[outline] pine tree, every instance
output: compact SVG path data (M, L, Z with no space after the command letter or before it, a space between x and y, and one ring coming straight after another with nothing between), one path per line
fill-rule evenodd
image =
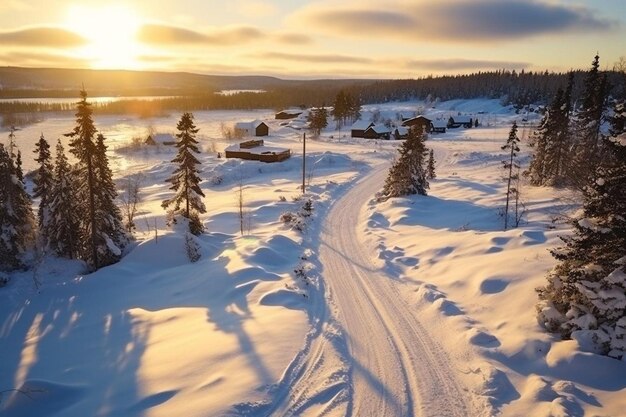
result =
M427 195L427 190L429 186L424 168L424 163L427 151L424 143L425 139L425 135L421 129L410 128L407 138L399 149L399 157L390 169L381 194L381 198L387 198L404 196L414 194Z
M318 137L320 134L322 129L326 128L328 124L327 120L328 116L328 113L325 107L321 107L319 108L315 108L310 111L307 117L307 121L309 122L309 129L313 132L314 137Z
M530 177L530 183L535 186L550 185L556 185L564 183L565 165L568 154L568 146L567 142L569 122L566 115L567 104L565 102L565 96L562 89L558 89L557 93L549 108L543 118L538 129L533 134L533 143L534 151L528 173Z
M509 152L507 160L503 161L503 166L506 172L507 189L506 198L506 202L504 214L504 218L505 222L504 227L505 231L508 227L509 209L511 198L518 202L517 194L518 190L514 185L519 176L518 171L520 166L517 160L517 155L520 150L519 145L520 140L517 134L518 127L515 121L514 121L506 143L500 148Z
M574 125L575 139L571 160L570 173L573 184L581 188L586 185L600 163L601 157L601 136L600 132L606 101L608 87L606 75L601 75L599 71L599 56L595 55L591 68L585 79L584 90L581 98L582 104L575 117Z
M429 157L427 165L427 179L435 179L436 177L435 166L436 162L434 158L434 151L431 149L429 153Z
M112 184L111 173L109 169L103 137L94 138L97 132L92 118L91 104L87 102L87 95L83 88L81 92L81 101L77 103L76 124L74 130L66 135L71 138L70 145L70 150L78 160L77 171L79 180L75 194L80 204L79 209L87 215L81 219L81 237L88 240L87 244L81 241L80 250L80 257L95 269L108 265L120 259L125 241L125 234L121 222L120 210L113 204L116 194L115 188Z
M16 164L4 145L0 144L0 194L1 198L0 203L0 270L12 270L23 266L22 256L30 247L34 241L35 220L31 207L31 201L20 178L22 177L21 167Z
M98 237L99 233L96 215L96 183L94 162L95 148L94 137L96 130L92 117L91 105L87 100L87 93L83 88L80 93L82 99L77 103L76 124L72 132L64 135L71 138L70 145L70 151L78 160L77 168L79 180L75 194L81 207L79 208L86 216L81 222L81 236L89 241L80 243L80 257L97 270L100 265L98 254Z
M34 151L37 156L35 160L39 165L33 179L34 186L33 189L34 197L40 199L37 217L37 221L42 243L45 248L48 244L49 226L49 217L50 195L53 184L53 168L51 160L50 147L48 143L45 139L42 133Z
M560 332L564 339L574 338L593 343L599 352L617 358L625 358L626 352L626 137L623 127L620 132L614 131L611 138L603 138L603 146L609 156L595 173L594 180L583 190L583 216L572 223L575 235L562 238L564 245L551 253L560 262L547 277L548 285L537 290L541 301L538 306L539 318L549 331Z
M80 243L83 239L81 234L80 221L80 206L76 197L77 179L66 157L63 147L59 139L56 148L56 156L54 170L54 179L50 193L48 236L49 248L59 256L73 259L80 257Z
M189 221L189 231L196 236L203 232L203 226L199 219L199 213L205 213L206 209L201 197L205 197L199 185L200 179L197 166L201 163L193 154L199 154L198 143L196 136L199 130L194 124L192 113L184 113L177 125L178 132L176 146L178 150L176 157L172 160L177 166L169 180L172 185L170 189L175 191L175 196L162 202L162 207L166 209L173 205L172 216L181 215Z
M117 262L121 256L122 250L128 242L128 237L123 226L121 212L119 208L115 203L117 196L117 192L106 154L107 147L104 142L106 140L102 134L98 134L96 140L96 154L94 160L94 165L96 176L97 189L95 198L96 202L96 219L99 226L98 228L100 236L103 241L101 241L98 248L99 252L99 259L102 266L111 264Z

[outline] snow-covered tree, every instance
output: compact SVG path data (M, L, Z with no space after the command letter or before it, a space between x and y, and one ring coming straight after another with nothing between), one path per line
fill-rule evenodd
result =
M532 145L534 149L528 172L531 184L536 186L549 185L559 185L565 183L566 165L569 154L568 134L569 120L566 113L568 105L563 90L559 89L543 118L538 129L533 134Z
M500 148L508 152L507 160L502 161L506 175L505 179L507 183L506 201L504 213L504 229L508 229L509 211L509 207L512 200L518 202L518 190L515 186L516 181L519 177L519 163L517 159L520 150L519 145L520 140L517 134L518 127L515 121L514 121L506 143Z
M22 256L31 246L34 241L35 221L31 206L32 203L22 181L21 167L17 165L2 143L0 145L0 270L13 270L23 265Z
M189 221L189 231L196 236L203 232L203 226L199 218L199 213L205 213L206 209L202 199L204 195L199 185L200 181L199 172L197 167L200 163L193 153L199 154L198 143L196 136L199 130L194 124L193 113L184 113L177 125L178 132L176 146L178 150L177 155L172 161L177 166L169 180L172 185L170 189L176 193L172 198L163 201L162 207L166 209L173 206L171 213L175 221L175 215L181 215Z
M599 56L595 55L592 67L587 73L584 84L584 88L581 99L581 105L575 115L575 119L573 123L574 143L571 158L570 174L573 184L581 188L586 185L601 161L602 151L602 140L601 129L608 90L608 83L606 75L599 72Z
M49 216L50 196L53 183L53 168L50 151L50 146L42 133L39 140L36 144L34 152L37 155L35 160L39 165L32 180L34 184L33 191L34 198L39 198L39 204L37 216L38 227L41 239L41 243L45 248L48 242L49 228Z
M118 261L121 256L122 249L128 244L128 236L123 225L122 220L121 212L119 208L115 203L117 196L117 192L116 188L106 154L107 147L104 142L106 140L102 134L98 134L96 138L96 152L94 160L94 166L96 174L96 182L98 185L95 198L96 202L96 219L101 240L98 248L99 252L99 259L102 266L111 264Z
M328 115L327 109L324 106L319 108L315 108L310 111L307 117L307 121L309 122L309 128L312 132L315 137L320 136L321 130L327 127L328 123L327 121Z
M81 232L80 221L83 214L80 210L80 205L75 192L77 185L77 180L69 163L60 140L58 140L56 148L56 156L54 170L54 179L50 193L48 236L48 247L59 256L73 259L79 257L82 238Z
M422 129L411 128L406 139L399 149L399 157L390 169L381 194L381 198L387 198L403 196L414 194L427 195L427 190L429 186L424 168L427 151L424 142L426 138Z
M431 149L429 153L429 158L427 164L427 173L426 175L427 179L435 179L436 177L435 166L436 162L434 158L434 151Z
M564 246L553 251L553 256L560 262L547 277L548 285L538 289L540 301L538 307L540 320L549 331L561 333L564 339L574 338L586 345L592 344L601 353L617 358L624 358L626 354L626 134L622 126L621 132L612 132L612 137L603 139L603 145L608 157L596 171L593 180L583 191L583 215L572 223L574 234L570 237L563 237Z
M95 136L97 131L93 122L91 104L87 102L87 95L83 88L81 92L81 99L77 104L76 125L72 132L65 135L71 138L70 150L78 160L77 167L77 189L74 194L78 200L79 208L85 215L81 220L81 236L88 242L81 242L80 249L80 257L95 269L108 265L120 259L124 243L124 232L119 211L113 203L116 194L114 189L110 189L110 177L103 137L96 140Z
M341 90L337 95L333 104L333 108L331 114L336 122L337 124L337 128L340 128L348 122L353 122L361 117L361 105L359 99L350 93L343 90Z

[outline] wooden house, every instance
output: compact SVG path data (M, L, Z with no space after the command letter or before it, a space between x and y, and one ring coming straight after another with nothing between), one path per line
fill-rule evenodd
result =
M432 122L432 133L446 133L447 123L447 121L443 120L435 120L433 121Z
M422 115L420 115L415 117L408 119L402 122L402 127L412 128L423 129L424 132L429 133L432 131L432 120Z
M455 116L451 116L448 120L447 127L450 128L456 128L460 127L471 128L473 124L473 119L469 116L462 115L459 115Z
M389 140L391 135L391 130L383 125L377 125L373 124L373 125L368 127L364 132L363 137L367 139L382 139Z
M265 146L263 139L251 140L228 146L225 150L225 158L237 158L247 160L254 160L268 163L275 162L280 162L289 158L292 155L290 149L275 147L271 147Z
M370 127L375 125L376 124L370 121L359 120L352 125L351 130L351 137L356 138L363 138L366 130Z
M395 139L396 140L400 140L407 139L409 132L409 128L403 126L399 126L394 130L393 135Z
M243 136L257 136L257 137L269 135L269 128L267 124L259 120L255 120L250 122L240 122L236 123L234 127L236 131L242 132Z

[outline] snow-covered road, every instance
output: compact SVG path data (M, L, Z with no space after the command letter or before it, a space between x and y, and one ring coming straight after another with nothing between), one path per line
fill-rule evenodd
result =
M372 263L373 251L365 247L358 230L362 208L372 199L375 191L381 189L387 170L385 163L360 181L333 206L322 229L320 240L320 261L328 298L347 339L352 384L351 414L357 416L463 416L472 415L462 389L441 345L429 335L412 308L401 296L399 286L405 285Z

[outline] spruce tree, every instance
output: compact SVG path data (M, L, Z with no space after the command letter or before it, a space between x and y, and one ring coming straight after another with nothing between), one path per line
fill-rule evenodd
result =
M50 249L59 256L74 259L80 256L80 249L83 238L81 234L80 221L83 213L75 192L78 180L69 163L60 140L59 140L56 147L56 156L54 168L54 179L50 193L48 235L48 244Z
M506 173L505 179L507 182L506 203L504 213L504 218L505 222L504 227L505 231L508 227L510 200L518 201L517 194L518 190L514 185L519 176L518 171L520 166L517 157L519 150L520 152L519 144L520 140L517 134L518 127L515 121L514 121L506 143L500 148L503 150L508 151L508 159L502 162Z
M592 67L585 77L584 89L581 99L581 105L576 114L573 129L575 136L575 141L571 158L570 174L573 184L581 188L586 185L601 161L601 128L603 115L605 108L608 87L606 75L599 74L599 56L595 55Z
M307 117L307 121L309 122L309 128L312 132L315 137L319 136L322 129L326 128L328 124L327 120L328 114L326 108L323 107L319 108L315 108L311 110Z
M21 267L23 263L22 256L31 246L34 241L35 220L31 207L32 203L23 183L19 178L23 177L21 167L17 165L2 143L0 145L0 201L0 270L9 271Z
M39 199L39 206L37 216L37 221L43 247L47 247L49 230L49 217L50 195L53 184L53 166L51 160L50 147L48 143L45 139L42 132L39 140L36 145L34 152L37 155L35 159L39 166L34 176L33 181L34 185L33 190L34 197Z
M404 196L414 194L427 195L427 190L429 186L424 168L424 164L427 151L424 143L425 139L425 134L421 129L411 128L406 139L399 149L399 157L390 169L381 194L381 198L387 198Z
M564 245L551 253L560 262L547 277L548 285L537 290L541 301L538 306L539 318L549 331L560 332L564 339L575 338L586 344L593 343L598 351L613 357L623 359L626 354L626 164L626 135L622 127L621 132L612 132L612 137L603 139L603 146L609 156L596 171L593 179L583 191L583 215L573 222L574 236L562 237Z
M434 158L434 152L432 148L429 153L429 157L427 165L427 179L435 179L436 177L435 166L436 162Z
M77 104L76 125L71 132L64 135L71 138L70 151L78 160L77 168L79 181L75 193L80 205L80 210L85 216L81 222L81 236L89 241L80 243L80 257L95 269L99 268L100 264L98 254L98 240L99 233L96 215L96 177L94 164L95 148L94 137L96 130L93 120L91 104L87 100L87 93L83 88L80 93L81 99Z
M125 241L125 236L121 222L121 216L118 209L113 202L116 195L115 189L112 185L111 173L108 167L104 137L95 139L96 131L92 116L91 104L87 102L87 95L83 88L81 92L81 100L77 103L76 124L74 130L66 135L71 138L70 145L70 150L78 160L77 171L79 180L75 194L78 199L80 211L87 214L81 220L81 237L88 240L80 244L80 257L95 269L108 265L120 259Z
M189 221L189 231L195 235L202 234L203 226L199 218L199 213L205 213L206 209L202 199L204 195L199 185L200 181L199 172L197 167L200 163L193 153L199 154L198 143L196 136L199 130L194 124L192 113L184 113L177 125L178 132L176 146L178 151L176 156L172 161L177 167L168 181L172 184L170 188L176 193L173 197L162 202L162 207L166 209L173 205L171 213L175 222L175 216L180 215Z
M530 177L530 183L535 186L550 185L557 185L564 182L565 166L566 160L568 156L568 121L566 113L567 104L565 102L565 96L563 90L559 88L555 97L545 114L538 129L533 134L533 141L532 146L534 150L528 173Z
M128 242L128 237L123 226L121 212L119 208L115 203L117 196L117 192L111 169L109 167L106 152L107 148L104 142L105 138L102 134L98 134L96 140L96 152L94 160L94 165L96 176L97 189L95 198L96 202L96 219L100 236L102 240L98 248L99 252L99 258L101 265L108 265L118 261L121 256L122 250Z

